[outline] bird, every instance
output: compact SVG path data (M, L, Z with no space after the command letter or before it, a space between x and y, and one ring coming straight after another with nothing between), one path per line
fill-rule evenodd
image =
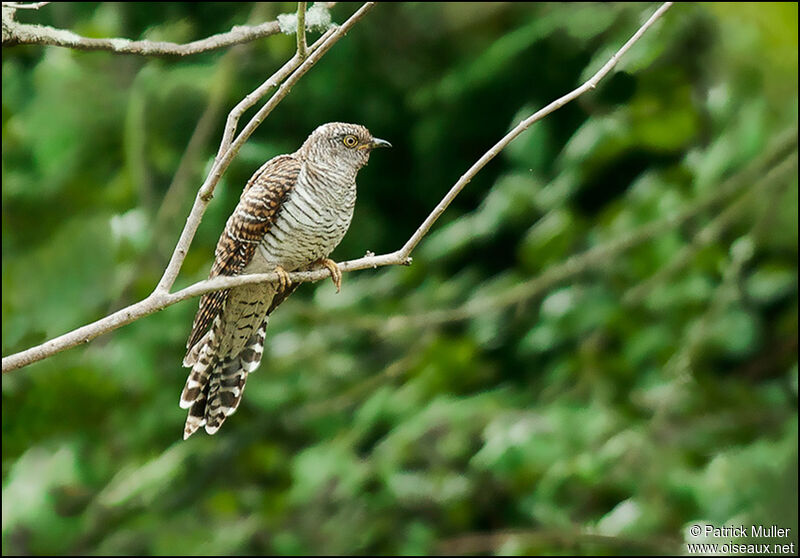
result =
M275 272L279 275L279 282L243 285L202 295L187 343L183 365L191 369L180 398L180 407L188 410L183 435L184 441L202 426L208 434L216 433L226 418L237 410L249 374L258 368L263 354L265 331L270 315L298 287L289 280L288 271L328 268L338 293L341 286L342 273L337 264L327 257L343 238L350 225L356 200L356 175L368 163L372 150L392 146L388 141L374 137L365 126L332 121L317 127L294 153L275 156L261 166L248 181L218 241L209 277Z

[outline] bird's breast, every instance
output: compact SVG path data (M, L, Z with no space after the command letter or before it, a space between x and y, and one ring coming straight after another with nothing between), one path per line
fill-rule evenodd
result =
M272 271L275 265L280 265L289 271L306 265L322 257L327 257L341 241L350 225L354 207L356 190L355 184L327 184L320 181L316 183L310 182L307 175L301 173L296 186L285 199L274 223L266 233L258 249L258 258L267 271ZM261 267L255 260L254 265Z

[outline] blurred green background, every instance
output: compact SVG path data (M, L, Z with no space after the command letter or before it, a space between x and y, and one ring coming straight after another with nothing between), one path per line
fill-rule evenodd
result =
M797 114L797 3L675 5L598 88L532 127L473 180L415 252L413 266L347 273L338 296L329 281L303 286L271 319L263 364L250 379L242 405L217 434L180 441L186 413L177 406L187 373L180 361L198 300L185 301L82 346L2 377L3 554L590 554L680 553L690 525L773 524L793 530L784 543L797 542ZM219 142L226 112L292 55L295 37L279 34L245 46L181 58L151 58L30 45L2 49L2 353L8 356L147 296L160 276ZM274 155L295 150L316 125L335 120L362 123L395 147L375 154L359 178L359 198L352 228L334 256L338 261L398 249L468 166L521 119L575 87L597 70L659 5L653 4L379 4L304 77L243 148L218 187L175 288L206 278L217 238L251 172ZM17 14L17 20L69 29L83 35L185 42L296 10L294 3L57 3ZM342 23L358 6L341 2L330 11L335 22Z

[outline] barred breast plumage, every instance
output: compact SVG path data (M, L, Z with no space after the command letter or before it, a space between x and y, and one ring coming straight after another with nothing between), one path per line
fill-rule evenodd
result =
M391 145L386 141L374 138L364 126L341 123L329 123L317 128L294 154L275 157L264 164L250 179L218 242L210 277L276 271L280 273L322 265L329 268L338 287L339 269L327 257L340 242L350 225L356 198L356 174L367 163L372 149ZM203 425L209 434L216 433L225 418L237 410L248 374L258 368L263 352L266 325L270 314L296 287L285 282L248 285L207 294L202 297L188 342L184 366L192 368L181 397L181 407L190 409L184 430L184 440Z
M249 267L247 272L272 271L276 264L288 269L294 269L326 256L340 243L350 225L356 200L356 190L355 175L338 177L332 173L318 173L306 165L301 168L294 188L286 199L274 224L264 236Z

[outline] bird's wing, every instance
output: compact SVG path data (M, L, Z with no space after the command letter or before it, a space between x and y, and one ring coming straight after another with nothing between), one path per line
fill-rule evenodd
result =
M262 166L247 183L237 206L228 220L216 247L215 260L208 278L220 276L234 276L240 274L252 259L259 244L275 221L285 199L296 183L302 162L289 154L273 158ZM226 289L206 294L201 297L199 309L195 317L187 348L190 354L192 348L202 337L222 310L230 290Z

